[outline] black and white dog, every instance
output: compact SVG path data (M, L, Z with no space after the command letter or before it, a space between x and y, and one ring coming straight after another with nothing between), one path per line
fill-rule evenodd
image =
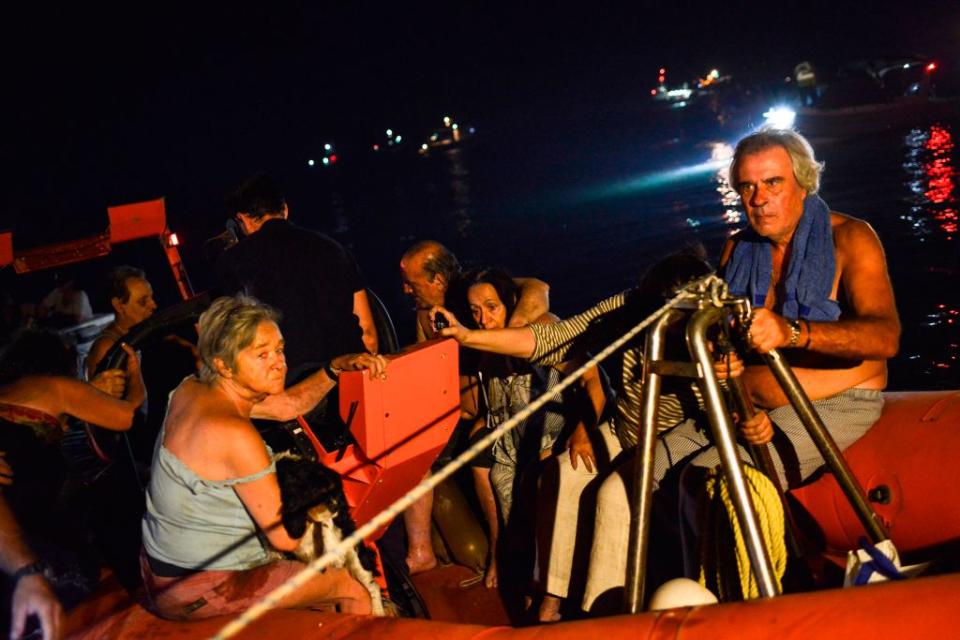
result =
M275 456L277 476L281 492L282 508L282 522L290 537L301 538L300 546L292 553L297 559L310 564L355 531L356 527L350 515L339 474L320 463L286 451ZM376 564L374 552L361 543L349 549L331 566L345 569L370 592L373 615L384 615L384 607L379 585L375 580Z

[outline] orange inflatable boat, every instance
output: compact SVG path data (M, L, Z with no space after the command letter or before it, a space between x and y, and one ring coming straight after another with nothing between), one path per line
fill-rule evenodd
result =
M414 578L432 619L389 619L299 611L272 611L236 637L253 639L279 637L357 639L388 637L460 639L598 637L607 639L676 638L803 638L943 637L958 626L955 612L960 609L960 574L948 574L846 589L831 589L735 603L683 608L660 612L558 623L547 626L510 628L502 609L483 585L459 586L467 570L449 566ZM889 393L882 418L867 435L845 453L850 466L888 526L900 552L922 556L955 547L960 541L960 510L956 509L960 453L960 391ZM70 639L135 638L209 638L230 620L225 617L190 623L162 621L134 602L122 590L105 585L100 595L72 611L67 618ZM832 477L828 475L792 493L815 520L828 544L827 553L835 556L855 547L863 531Z

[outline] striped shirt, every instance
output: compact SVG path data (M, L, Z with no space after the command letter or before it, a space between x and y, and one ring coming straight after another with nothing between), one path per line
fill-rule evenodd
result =
M574 339L586 333L597 319L624 308L627 292L621 292L603 301L586 311L555 324L534 324L528 325L535 335L536 346L530 360L536 365L556 365L582 353L571 353L575 348ZM617 436L624 448L636 446L642 404L641 400L643 375L643 350L637 346L628 346L623 353L622 385L624 392L618 397L614 419ZM671 391L660 394L657 430L663 431L676 425L690 415L691 406L682 392L679 394ZM611 342L620 336L605 336Z

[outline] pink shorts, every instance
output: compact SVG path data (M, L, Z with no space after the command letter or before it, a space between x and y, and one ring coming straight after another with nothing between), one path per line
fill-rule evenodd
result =
M193 620L243 612L267 594L301 571L306 565L300 562L281 560L247 570L222 570L202 571L181 577L161 577L154 574L149 565L145 551L141 550L140 565L148 600L152 611L163 618L174 620Z

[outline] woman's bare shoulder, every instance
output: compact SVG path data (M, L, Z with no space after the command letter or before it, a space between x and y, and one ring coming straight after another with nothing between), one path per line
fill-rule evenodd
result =
M219 480L244 475L248 467L259 469L265 466L267 458L265 446L262 439L251 422L224 407L201 400L185 404L172 401L165 426L164 445L178 457L194 469L200 476L210 480Z

